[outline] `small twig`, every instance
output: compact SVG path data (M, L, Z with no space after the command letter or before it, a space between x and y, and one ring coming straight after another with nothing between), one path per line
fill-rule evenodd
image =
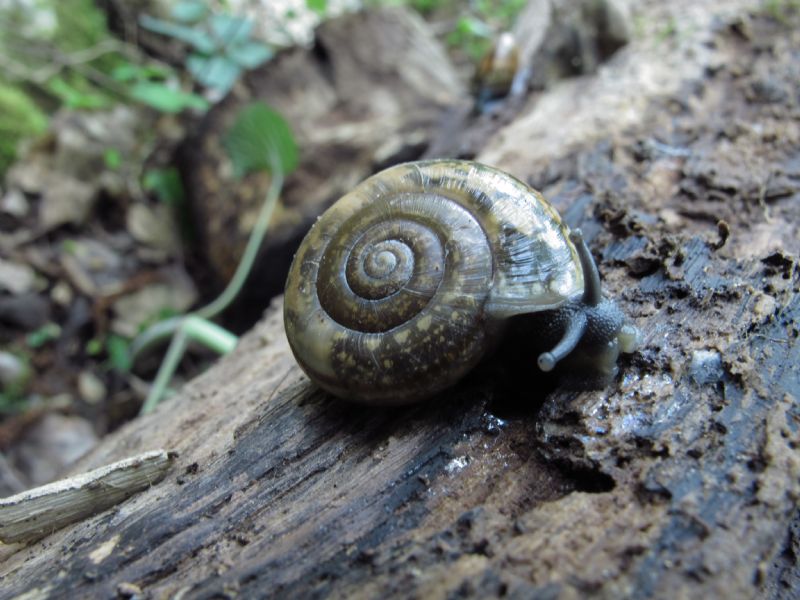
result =
M52 532L105 510L121 502L132 495L147 488L163 479L174 460L176 454L162 450L157 450L126 459L94 470L87 473L61 480L0 500L0 539L3 543L22 542L31 542L46 536Z
M41 87L66 68L75 68L95 60L107 54L114 53L124 53L122 44L116 40L110 39L101 42L92 47L80 50L70 54L64 54L52 47L42 47L22 45L14 49L21 54L27 54L45 60L49 63L37 69L33 69L6 56L0 54L0 67L16 79L28 82Z
M763 212L765 220L768 224L772 221L766 201L766 192L769 179L768 176L767 180L760 184L758 194L758 202Z

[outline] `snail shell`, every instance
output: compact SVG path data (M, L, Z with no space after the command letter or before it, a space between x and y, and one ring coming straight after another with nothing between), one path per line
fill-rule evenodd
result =
M510 93L515 83L522 86L520 68L520 51L519 46L512 34L504 31L497 39L490 49L480 60L473 78L472 87L479 105L483 106L490 101L504 97Z
M555 209L538 192L499 170L469 161L436 160L401 164L370 177L328 209L316 222L299 248L287 278L284 312L285 330L294 355L311 380L336 396L374 405L404 404L424 399L457 382L497 345L508 319L517 315L553 313L545 326L557 347L539 357L539 367L548 371L588 333L592 343L608 355L608 344L617 344L623 317L613 304L612 318L593 319L585 315L602 307L596 270L596 303L586 309L584 277L586 257L595 266L581 239L577 247Z

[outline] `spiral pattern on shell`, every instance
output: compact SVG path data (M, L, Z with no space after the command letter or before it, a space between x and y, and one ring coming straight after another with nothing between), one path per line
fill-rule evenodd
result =
M401 404L432 395L463 377L492 348L507 316L554 307L580 291L583 281L573 247L556 211L535 192L514 178L489 167L465 161L428 161L399 165L370 178L334 204L316 223L297 252L287 282L284 311L287 335L297 360L313 381L336 395L371 404Z

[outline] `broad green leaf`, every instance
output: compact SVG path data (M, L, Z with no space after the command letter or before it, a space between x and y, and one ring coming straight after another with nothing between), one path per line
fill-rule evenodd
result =
M321 15L325 14L327 7L327 0L306 0L306 4L307 8Z
M199 0L184 0L176 3L171 10L171 16L177 21L189 24L198 22L206 16L208 12L208 7L205 1Z
M274 54L271 48L259 42L253 41L246 41L246 42L235 44L228 48L227 54L232 60L245 69L254 69L270 59Z
M163 112L172 113L177 113L187 108L192 108L205 111L209 106L207 101L198 95L172 89L161 83L143 81L135 84L130 91L131 97L136 100Z
M205 32L199 29L154 18L147 15L142 15L139 20L140 25L144 28L157 33L168 36L191 45L197 50L204 53L212 53L216 46L213 39Z
M187 68L196 80L204 86L215 89L224 94L228 92L235 82L241 72L241 67L226 56L221 56L217 55L209 57L205 57L200 55L191 55L187 60L186 64Z
M297 166L299 158L297 146L288 123L276 112L261 102L256 102L241 109L233 125L224 139L224 145L239 177L251 172L265 169L271 171L278 168L284 175L292 172Z
M240 17L236 17L229 14L215 14L209 20L212 34L223 45L227 45L248 40L252 29L253 23L250 19Z

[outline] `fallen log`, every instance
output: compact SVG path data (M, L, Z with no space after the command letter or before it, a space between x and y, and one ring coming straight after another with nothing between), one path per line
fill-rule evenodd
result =
M633 597L795 597L798 590L798 498L800 494L800 378L798 241L800 165L794 54L800 32L770 17L746 11L747 3L730 3L728 14L706 11L682 37L658 44L648 37L623 50L596 76L567 82L531 99L516 121L498 133L479 156L536 183L591 240L609 294L616 296L644 333L642 348L623 364L619 380L603 391L569 392L499 359L482 366L456 387L424 405L380 410L348 405L315 390L294 363L283 334L279 300L229 357L192 382L177 398L108 437L77 469L83 470L156 447L177 451L176 464L163 482L118 506L15 552L0 563L1 597L111 596L139 590L154 597L499 597L518 598ZM652 20L687 6L652 7ZM631 98L634 81L653 82Z

